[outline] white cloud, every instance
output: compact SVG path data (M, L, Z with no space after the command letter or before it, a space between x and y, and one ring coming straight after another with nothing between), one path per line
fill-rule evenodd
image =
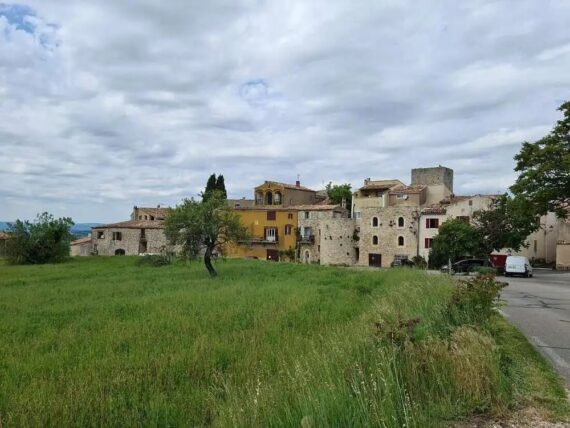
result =
M203 2L175 0L164 4L153 0L97 2L42 0L20 0L27 6L0 12L0 219L28 218L45 209L83 221L112 221L126 218L132 205L176 204L181 198L198 194L211 172L224 173L230 196L251 196L251 189L265 178L292 182L299 173L305 185L317 187L330 180L358 185L365 176L409 179L409 168L441 164L455 168L456 194L504 191L514 178L512 159L522 141L540 138L558 118L556 107L570 97L569 2L550 2L548 8L533 0L521 0L514 9L510 1L439 2L381 1L362 6L346 0L277 2L252 0Z

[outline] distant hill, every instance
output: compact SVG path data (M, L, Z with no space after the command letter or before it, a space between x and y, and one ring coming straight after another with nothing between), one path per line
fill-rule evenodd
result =
M91 227L100 226L103 223L79 223L74 225L71 229L72 234L78 237L83 237L88 235L91 231ZM8 222L0 222L0 231L8 230Z

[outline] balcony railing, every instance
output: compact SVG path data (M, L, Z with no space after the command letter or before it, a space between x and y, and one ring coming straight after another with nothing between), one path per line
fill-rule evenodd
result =
M311 235L302 235L298 237L298 239L300 243L309 244L314 244L315 242L315 235Z

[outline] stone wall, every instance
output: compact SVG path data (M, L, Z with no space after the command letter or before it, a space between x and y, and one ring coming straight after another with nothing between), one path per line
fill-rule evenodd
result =
M453 193L453 170L445 167L435 167L433 168L420 168L412 169L411 179L412 178L411 185L428 185L425 202L427 205L437 203L446 197Z
M395 256L406 256L410 259L417 255L417 221L416 216L418 211L418 207L411 207L401 206L399 207L388 207L381 209L363 209L361 215L361 219L357 224L360 228L358 245L359 249L359 257L357 264L363 266L369 266L369 254L381 254L381 267L389 267ZM405 218L403 227L398 227L398 219L401 217ZM373 217L378 217L378 226L373 226ZM399 245L399 237L403 237L404 245ZM374 244L374 236L378 236L378 245Z
M560 243L557 245L556 256L556 270L570 270L570 242L568 243Z
M116 255L116 250L124 250L125 255L138 255L141 249L140 245L141 239L141 229L135 228L108 228L104 229L93 229L92 235L93 249L96 254L108 256ZM164 233L164 229L146 229L145 231L145 235L147 242L147 246L146 253L159 253L162 247L167 245L166 237ZM121 232L121 240L113 240L113 232ZM99 232L103 232L103 238L99 238Z
M355 226L354 220L347 218L332 218L323 221L321 225L320 254L320 263L324 265L354 265L356 262L356 253L355 249L356 243L353 238Z
M72 257L81 256L90 256L92 252L92 244L91 240L86 242L78 243L79 244L74 244L70 246L70 254Z

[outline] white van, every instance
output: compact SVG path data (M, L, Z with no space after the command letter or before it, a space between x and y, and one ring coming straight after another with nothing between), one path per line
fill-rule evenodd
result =
M527 278L533 276L533 270L531 265L527 257L521 256L507 256L505 264L505 275L506 277L514 275L522 275Z

